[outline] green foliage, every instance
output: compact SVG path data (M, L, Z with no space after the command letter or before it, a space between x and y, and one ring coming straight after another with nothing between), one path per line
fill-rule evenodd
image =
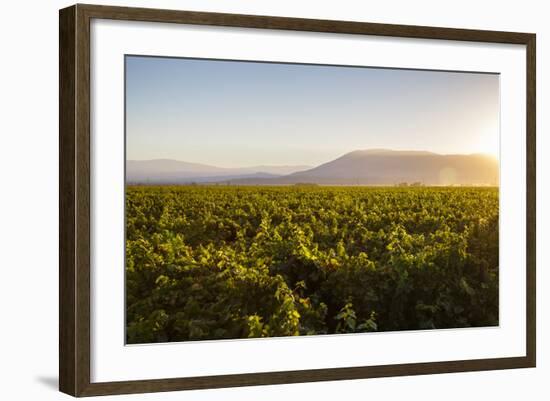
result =
M494 188L427 188L423 187L389 188L300 186L280 187L167 186L163 187L128 187L126 193L126 251L127 341L135 343L421 329L498 325L498 190Z

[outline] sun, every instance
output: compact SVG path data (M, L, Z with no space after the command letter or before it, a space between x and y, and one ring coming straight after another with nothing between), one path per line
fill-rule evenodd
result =
M480 134L478 142L476 145L475 153L481 153L489 155L499 160L500 153L499 144L499 133L497 129L490 129L492 130L487 130Z

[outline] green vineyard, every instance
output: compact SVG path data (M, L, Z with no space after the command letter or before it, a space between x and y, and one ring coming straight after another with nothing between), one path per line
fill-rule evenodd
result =
M127 343L136 343L365 332L489 326L498 325L499 193L497 188L413 188L284 186L129 186L126 190L126 294Z

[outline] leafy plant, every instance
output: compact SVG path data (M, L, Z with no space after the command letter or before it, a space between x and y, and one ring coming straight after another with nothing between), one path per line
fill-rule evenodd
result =
M127 337L128 343L139 343L214 339L485 326L498 325L498 190L494 188L431 188L425 187L387 188L306 186L274 187L196 186L131 186L126 189L126 283Z

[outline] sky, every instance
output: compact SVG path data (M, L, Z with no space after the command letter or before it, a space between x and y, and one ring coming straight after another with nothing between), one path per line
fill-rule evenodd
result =
M126 150L128 160L173 159L222 167L242 167L260 165L320 165L353 150L377 148L404 150L425 150L443 154L488 153L498 158L499 138L499 76L494 74L353 67L134 56L126 56Z

